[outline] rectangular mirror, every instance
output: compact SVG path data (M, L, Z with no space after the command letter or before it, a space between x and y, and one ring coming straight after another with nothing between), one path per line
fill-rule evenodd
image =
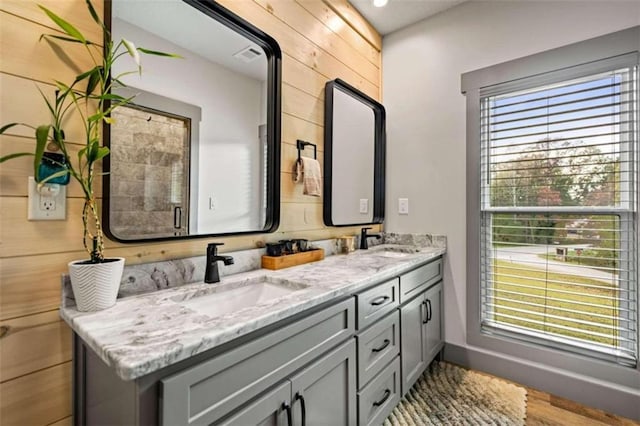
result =
M178 60L144 55L142 73L125 75L120 80L128 87L114 90L121 96L137 95L132 104L117 109L112 115L114 122L104 128L105 142L112 151L106 162L104 219L109 237L124 242L271 232L277 229L279 219L281 51L276 41L215 2L204 0L155 0L145 1L113 0L105 2L105 15L114 40L127 39L144 48L181 55ZM135 64L122 61L113 71L113 75L135 68Z
M384 219L385 153L385 109L381 104L340 79L327 82L325 88L324 187L324 223L328 226L347 226L382 223Z

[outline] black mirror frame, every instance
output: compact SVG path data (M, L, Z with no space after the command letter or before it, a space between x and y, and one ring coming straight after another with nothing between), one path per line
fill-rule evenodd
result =
M201 238L222 237L275 232L278 228L280 219L281 127L281 97L282 53L279 45L275 39L219 4L211 0L181 0L191 6L236 32L243 35L263 48L267 56L268 75L267 94L267 154L267 195L266 218L264 227L258 230L212 234L205 234L146 238L142 239L123 239L114 235L110 228L110 180L109 173L111 165L110 156L103 158L103 197L102 218L104 231L109 239L123 243L140 243ZM110 34L112 23L112 0L104 0L104 21ZM110 126L106 121L103 125L103 145L110 146ZM104 108L110 108L107 100Z
M386 112L384 106L359 90L339 78L326 83L325 88L324 164L324 184L323 219L326 226L353 226L375 224L382 224L385 216L385 178L386 156ZM331 203L333 187L332 176L333 142L333 95L334 89L340 90L371 108L374 112L375 121L374 142L374 190L373 217L371 222L343 224L334 224L332 218L332 207Z

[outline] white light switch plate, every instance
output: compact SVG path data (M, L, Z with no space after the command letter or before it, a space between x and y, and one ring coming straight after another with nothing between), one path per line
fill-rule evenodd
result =
M360 199L359 210L360 214L367 214L368 212L368 199Z
M37 184L33 177L28 177L28 220L36 221L39 220L66 220L66 186L55 184L44 184L44 188L39 192L37 188Z
M398 212L399 214L408 215L409 213L409 202L408 198L399 198L398 201Z

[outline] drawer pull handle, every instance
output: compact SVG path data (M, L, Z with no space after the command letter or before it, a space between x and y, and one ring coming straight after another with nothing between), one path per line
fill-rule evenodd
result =
M429 315L429 309L426 301L423 301L421 304L421 314L422 312L422 306L426 307L425 308L425 318L422 322L423 324L427 324L429 321L430 320Z
M304 397L299 393L296 393L295 398L296 400L300 400L301 404L301 422L302 426L306 426L306 406Z
M290 405L285 402L283 402L282 405L282 410L286 410L287 416L287 425L289 426L293 426L292 419L292 414L291 405Z
M373 306L377 306L381 305L385 302L391 298L388 296L381 296L371 301L370 304Z
M372 352L380 352L389 346L390 342L391 343L389 339L385 339L382 346L378 348L374 348L373 347Z
M384 404L391 394L391 392L388 388L387 390L386 388L385 393L381 400L373 402L373 406L377 407L382 405L383 404Z
M426 301L427 305L427 321L431 321L432 317L432 309L431 302L428 298Z

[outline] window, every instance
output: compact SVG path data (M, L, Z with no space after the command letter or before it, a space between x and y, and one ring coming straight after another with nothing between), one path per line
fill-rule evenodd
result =
M483 331L635 366L638 354L638 282L637 202L638 168L638 63L637 54L480 89L480 261L480 324Z

